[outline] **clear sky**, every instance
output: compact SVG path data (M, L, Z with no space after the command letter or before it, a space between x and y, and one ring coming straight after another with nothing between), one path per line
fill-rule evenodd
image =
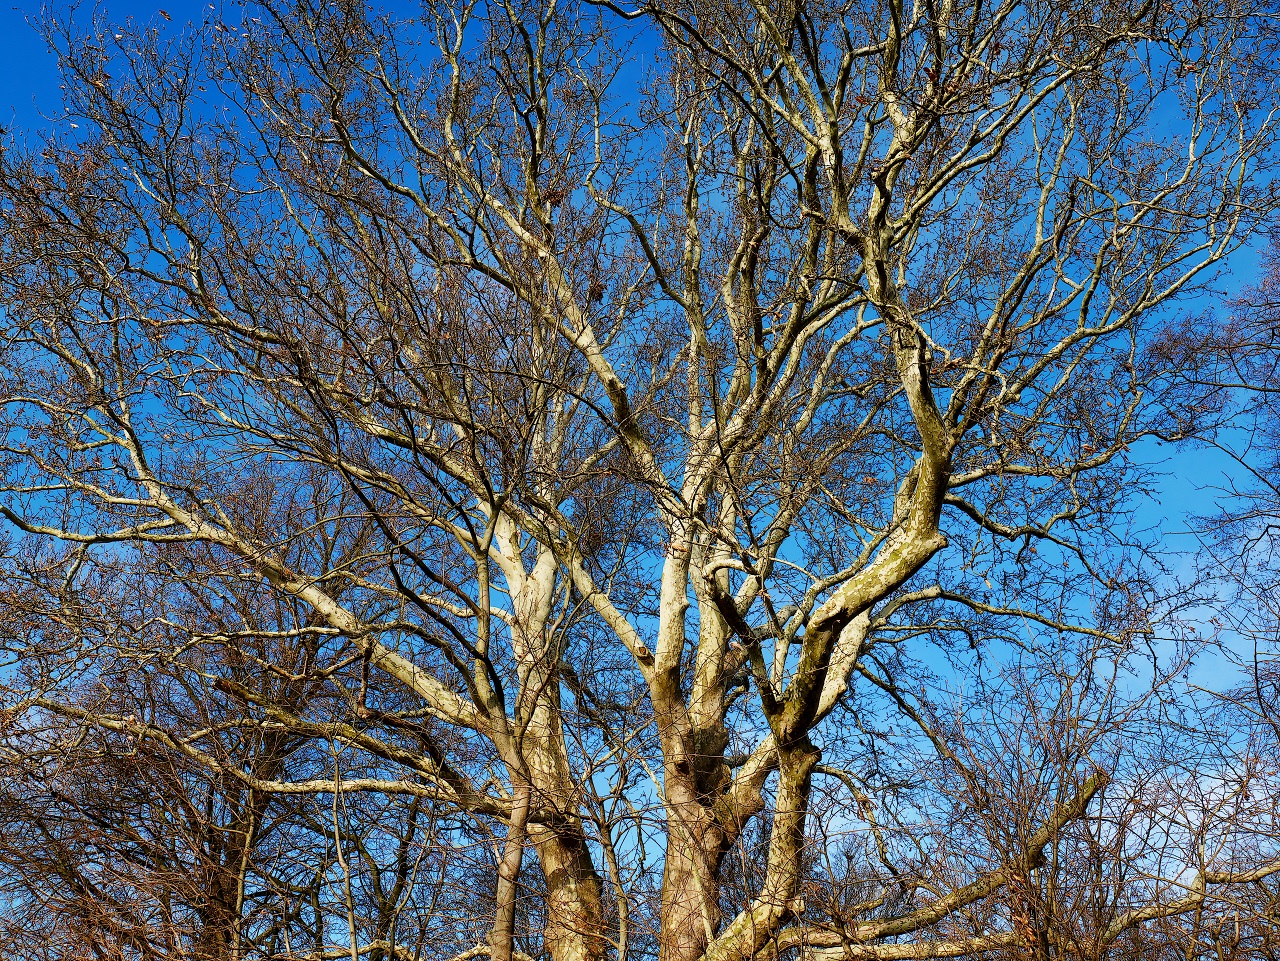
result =
M74 7L76 19L87 22L95 12L114 22L121 22L131 18L138 23L166 24L159 16L161 9L170 16L170 27L181 27L190 21L199 22L212 10L208 0L102 0L61 1L52 3L32 2L16 5L0 0L0 76L0 124L6 131L28 129L41 124L41 115L54 115L60 107L56 61L33 25L45 10L64 10Z
M40 119L32 104L38 104L47 112L52 112L57 104L54 60L28 20L35 5L24 7L6 5L0 8L0 123L6 130L25 128Z

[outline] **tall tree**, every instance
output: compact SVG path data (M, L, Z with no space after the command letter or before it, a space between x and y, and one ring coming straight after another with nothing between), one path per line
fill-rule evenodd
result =
M198 27L50 28L65 74L68 116L34 149L9 146L0 165L4 516L23 536L10 565L5 764L27 761L34 731L111 732L203 773L252 820L279 818L279 838L317 873L251 917L241 896L213 951L327 958L399 955L706 958L959 956L1002 949L1105 954L1141 923L1194 912L1214 889L1280 872L1278 855L1242 816L1210 856L1197 830L1151 836L1152 815L1089 834L1089 818L1140 775L1141 732L1163 703L1170 675L1118 708L1126 662L1168 610L1128 520L1143 474L1127 453L1136 440L1194 433L1209 400L1183 381L1160 330L1275 207L1272 6L1122 0L1085 10L1054 3L687 4L439 3L403 19L350 2L249 6ZM440 884L422 912L404 911L410 850L485 893L468 901ZM1100 874L1063 896L1044 888L1073 856ZM992 675L982 653L1020 651L1022 668ZM1096 895L1077 930L1046 919ZM950 707L949 684L963 676L982 700ZM983 705L1004 704L1027 717L1006 729ZM191 711L150 693L163 677ZM422 811L458 827L421 835ZM1151 867L1137 879L1102 863Z

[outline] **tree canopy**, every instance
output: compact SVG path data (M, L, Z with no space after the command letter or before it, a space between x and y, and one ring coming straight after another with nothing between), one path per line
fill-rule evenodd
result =
M1176 576L1143 514L1155 445L1219 441L1275 399L1275 303L1256 295L1222 323L1202 319L1229 266L1275 221L1278 8L1262 1L882 2L455 0L406 9L301 0L224 8L199 24L45 20L63 72L66 115L0 153L0 511L9 532L0 569L0 904L15 957L69 959L775 959L1271 957L1278 948L1280 741L1266 656L1231 690L1201 691L1188 673L1214 642L1202 614L1223 600L1225 566L1197 585ZM1274 485L1257 513L1219 519L1217 531L1271 530ZM1265 593L1254 563L1232 567L1241 590ZM1265 645L1275 619L1249 621Z

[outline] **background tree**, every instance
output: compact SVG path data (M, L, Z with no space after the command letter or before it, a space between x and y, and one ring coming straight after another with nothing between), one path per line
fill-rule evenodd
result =
M1184 378L1213 400L1219 424L1204 438L1213 453L1225 456L1218 471L1198 477L1209 506L1194 519L1201 544L1200 563L1206 580L1215 586L1215 604L1201 617L1231 640L1228 654L1242 669L1239 683L1215 694L1223 728L1230 731L1241 770L1274 771L1280 764L1280 729L1277 657L1280 652L1280 609L1277 605L1276 522L1280 515L1280 436L1276 427L1280 353L1280 268L1273 234L1270 245L1260 252L1257 280L1224 305L1186 321L1166 341L1179 358ZM1234 917L1220 918L1205 937L1226 954L1273 951L1278 894L1274 884L1261 880L1251 892L1261 922L1242 926Z
M229 10L200 29L51 27L66 78L68 120L34 149L7 148L1 176L5 518L24 535L9 563L6 763L20 771L8 889L31 904L51 882L25 838L42 816L45 745L135 743L184 774L163 787L175 804L204 790L218 847L194 850L221 873L168 953L310 957L544 955L554 958L938 957L1003 951L1108 955L1143 922L1193 915L1208 898L1280 872L1274 840L1248 804L1215 821L1187 785L1269 783L1267 772L1176 769L1187 756L1149 733L1173 705L1184 661L1161 665L1153 641L1187 599L1165 598L1130 514L1143 481L1131 444L1196 432L1213 397L1187 384L1159 331L1274 209L1270 6L1119 2L1083 12L1052 4L658 5L629 10L531 3L430 5L406 20L345 2ZM117 844L134 824L177 834L125 799L101 833ZM1132 691L1144 647L1156 662L1155 682ZM145 949L107 932L123 955Z

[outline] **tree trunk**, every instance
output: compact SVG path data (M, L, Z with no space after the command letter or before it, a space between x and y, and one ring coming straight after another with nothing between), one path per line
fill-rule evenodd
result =
M695 961L701 956L719 928L720 914L718 899L721 853L717 830L708 826L705 813L700 807L693 816L682 816L679 824L673 823L669 833L662 885L659 961Z
M584 834L579 827L555 830L539 827L529 831L539 856L547 884L547 921L544 937L547 949L553 961L597 961L606 957L607 940L604 934L604 919L601 881L591 857Z

